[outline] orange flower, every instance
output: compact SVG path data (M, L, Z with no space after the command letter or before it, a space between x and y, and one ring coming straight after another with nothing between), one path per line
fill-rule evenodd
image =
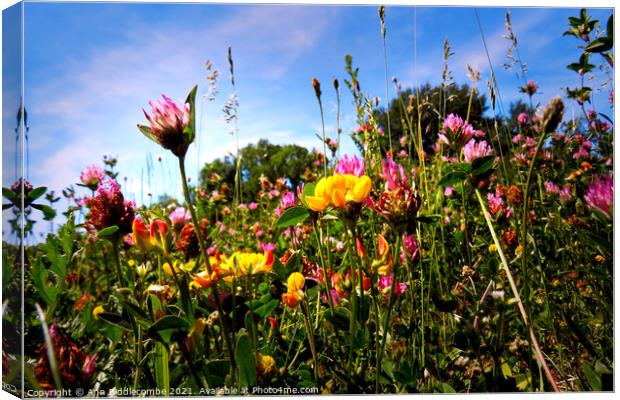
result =
M151 251L154 247L150 240L150 238L145 225L141 219L135 218L132 225L132 239L135 246L142 251L146 252Z
M380 234L377 236L378 242L378 253L377 251L378 258L372 263L372 267L378 269L378 275L386 276L390 274L392 270L394 260L392 254L391 254L389 245L386 239Z

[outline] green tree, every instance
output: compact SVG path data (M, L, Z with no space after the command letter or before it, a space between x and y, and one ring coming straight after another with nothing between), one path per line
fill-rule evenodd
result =
M260 189L259 178L263 175L272 182L281 177L285 177L293 187L300 185L303 181L302 177L306 171L311 166L314 159L311 153L304 147L296 145L281 145L273 144L262 138L257 144L250 144L240 150L241 160L241 177L243 185L243 201L249 201L254 198ZM217 159L205 165L200 173L200 185L211 191L225 183L232 189L234 185L236 165L236 159L232 156L227 156L222 159ZM217 174L222 179L212 179L213 172ZM227 196L232 200L232 191L231 189Z
M431 86L428 82L417 91L410 88L400 91L399 96L391 100L389 105L392 146L395 150L399 148L398 139L409 131L406 115L413 121L415 131L419 116L422 130L423 144L426 151L430 152L437 138L440 123L445 116L452 113L460 115L464 120L467 116L471 89L467 84L460 85L456 84L449 85L443 89L439 86ZM487 125L494 126L484 115L488 107L486 103L486 96L476 91L471 103L468 121L477 129L486 130ZM382 148L385 150L389 149L389 141L387 137L387 114L384 108L380 108L375 114L376 121L386 133L382 141ZM439 112L445 107L445 113Z

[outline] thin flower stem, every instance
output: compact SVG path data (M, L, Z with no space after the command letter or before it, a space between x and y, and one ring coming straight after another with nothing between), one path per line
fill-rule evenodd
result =
M179 157L179 164L184 194L188 209L194 226L194 230L198 239L199 246L209 275L212 275L212 266L211 266L207 250L199 225L195 209L192 203L187 182L185 168L184 157ZM234 370L236 369L236 365L234 355L234 351L228 329L224 319L224 315L218 290L216 281L214 279L211 289L219 316L219 321L226 344L227 349L230 360L231 372L234 376Z
M539 363L542 367L554 391L561 392L548 366L541 350L532 325L529 320L528 315L519 294L519 292L512 274L509 267L508 262L503 252L492 222L491 217L485 205L482 197L478 189L476 187L475 192L482 210L483 214L488 226L495 245L499 254L502 266L505 272L525 326L528 329L530 338L535 349L535 355Z
M318 249L319 255L320 260L323 271L328 300L330 308L333 314L334 310L333 301L331 291L330 278L328 275L324 260L321 241L319 237L317 224L315 220L314 225L314 231L317 242Z
M117 273L119 282L119 285L124 285L125 283L124 277L122 272L120 259L119 240L117 239L113 239L112 241L114 260Z
M304 298L301 305L304 322L306 327L308 340L313 359L314 365L314 373L315 383L318 387L318 359L314 339L314 335L310 321L310 317L308 303Z

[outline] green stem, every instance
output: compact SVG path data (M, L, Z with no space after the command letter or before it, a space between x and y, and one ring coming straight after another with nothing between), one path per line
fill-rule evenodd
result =
M187 205L194 227L195 232L198 239L199 246L209 275L212 275L212 269L208 255L207 249L200 229L196 212L192 203L186 177L184 161L184 157L179 157L179 164L184 194ZM222 307L216 281L213 281L212 287L211 287L217 310L219 314L219 321L226 344L231 366L231 375L234 375L234 371L236 367L232 343L224 317L224 313Z
M307 332L308 341L310 346L310 349L312 354L314 365L314 373L315 383L318 387L318 359L315 344L314 338L314 334L312 328L309 318L310 318L308 305L306 300L304 299L301 305L302 311L303 316Z
M379 353L377 355L377 360L375 388L377 395L379 392L380 375L382 370L382 358L385 348L391 315L392 308L394 304L395 297L394 293L397 279L398 268L399 264L398 259L398 253L395 259L392 273L391 290L390 288L388 306L383 326L381 345ZM397 242L395 248L397 252L400 250L401 245L400 234L397 238ZM401 251L405 251L404 247Z
M119 244L119 240L116 238L112 240L113 252L115 265L119 282L119 285L123 286L125 282L121 267L120 256Z
M328 300L331 311L333 316L334 310L333 301L331 291L330 277L329 277L323 256L322 245L318 232L318 227L316 221L314 223L314 231L317 242L318 249L319 255L320 260L323 271Z
M539 364L543 369L554 391L561 392L548 366L541 350L532 325L529 320L528 315L521 299L513 276L510 270L508 262L504 254L492 223L491 217L485 205L482 197L478 189L476 187L475 192L482 210L498 253L500 257L502 267L507 277L517 305L525 326L528 329L530 338L534 347L535 352L534 352Z

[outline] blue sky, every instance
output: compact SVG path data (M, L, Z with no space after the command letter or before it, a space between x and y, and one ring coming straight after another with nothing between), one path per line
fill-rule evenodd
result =
M175 100L181 100L195 83L201 95L207 91L204 63L208 58L220 72L218 99L199 105L200 139L189 151L189 174L194 180L200 164L235 150L235 141L221 117L222 105L231 91L226 58L227 47L232 45L239 106L239 141L242 146L264 137L275 143L290 143L322 148L314 134L321 128L318 108L310 82L315 75L322 83L328 136L334 136L335 96L330 84L334 78L345 79L344 56L350 53L359 69L363 92L385 99L383 56L376 6L286 6L182 4L46 3L25 3L25 94L30 126L30 180L35 185L45 185L58 192L78 180L80 171L89 164L100 164L104 153L118 157L121 183L126 176L125 193L139 204L147 192L180 194L176 159L142 136L134 125L145 122L140 109L163 92ZM444 38L448 38L454 52L450 65L455 81L465 84L467 63L482 71L481 89L485 92L489 68L473 8L464 7L422 8L389 6L386 11L389 75L398 77L405 87L440 80ZM563 36L569 15L577 15L578 9L511 8L512 24L520 43L520 54L529 67L528 77L539 83L541 93L535 99L543 105L554 95L562 95L564 86L578 86L578 76L564 67L579 57L578 40ZM509 42L503 38L505 8L480 8L479 13L506 110L510 102L524 97L517 91L522 82L500 66L505 62ZM347 89L342 85L342 125L346 134L354 127L354 112ZM607 91L593 94L596 107L609 113ZM162 167L157 166L147 177L147 156L155 160L162 155ZM598 9L590 12L604 23L612 10ZM14 113L3 112L3 128L14 125ZM352 141L345 139L344 152L354 152ZM14 156L4 150L5 163ZM578 111L570 103L567 114Z

